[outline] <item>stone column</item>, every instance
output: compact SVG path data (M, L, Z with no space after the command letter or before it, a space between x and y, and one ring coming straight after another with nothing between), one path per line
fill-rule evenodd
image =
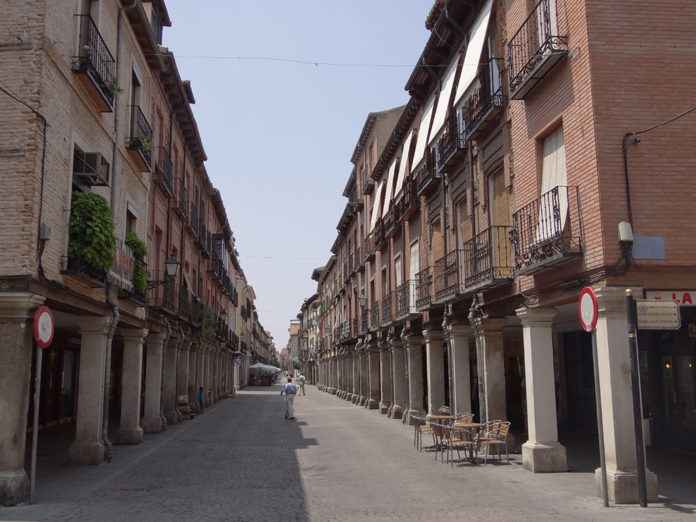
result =
M31 318L35 308L44 302L44 297L24 292L20 293L0 293L0 481L0 505L12 506L28 500L29 492L29 479L24 469L27 416L30 397L32 354L34 348Z
M123 357L121 387L121 411L119 431L117 439L119 444L140 444L143 440L143 430L140 425L143 343L148 331L144 329L125 330L118 331L123 340Z
M76 437L69 450L69 457L72 462L82 464L100 464L104 459L103 423L104 413L104 394L107 345L111 323L111 317L86 317L81 319L80 328L81 338L80 359L79 368L77 417L76 426Z
M376 344L373 342L368 345L367 357L368 367L368 391L369 395L366 407L370 409L379 409L380 393L380 362L379 351Z
M410 424L413 424L413 416L422 416L424 413L423 406L423 379L422 375L423 365L423 361L422 346L424 341L423 337L416 335L405 335L403 338L406 346L409 389L408 408L405 421Z
M181 342L180 338L170 336L167 341L164 356L164 373L163 377L164 381L164 401L164 415L168 424L177 424L180 420L176 410L177 363L178 351L178 347Z
M635 447L632 382L630 370L631 366L627 335L628 328L624 289L608 287L597 291L599 306L599 317L596 330L601 401L609 498L616 503L637 503L637 465ZM657 491L657 475L646 469L648 498L656 501ZM599 494L601 494L601 469L594 471Z
M181 344L179 350L177 362L177 383L176 394L177 410L183 419L190 419L190 403L183 406L178 405L180 397L184 397L188 401L189 371L189 360L191 348L191 340L187 338Z
M380 375L380 390L381 394L380 399L380 413L387 414L390 410L393 404L393 385L392 372L391 355L389 343L386 339L380 345L379 355Z
M529 440L522 445L523 466L533 472L558 472L567 471L566 449L558 441L557 415L554 364L553 335L553 321L557 311L553 308L523 307L515 310L523 325L526 396Z
M145 394L144 417L142 423L143 430L148 433L154 433L162 431L164 426L162 420L162 395L161 391L162 385L164 343L167 337L165 333L150 333L146 340L146 371Z
M404 412L408 410L408 386L406 356L402 341L399 336L390 336L389 340L391 351L392 374L393 384L393 404L390 416L395 419L401 419Z
M365 406L369 400L369 373L368 354L367 347L368 346L364 345L361 351L360 359L361 387L359 405L361 406Z
M445 404L445 386L444 359L443 334L441 330L428 329L423 331L426 347L427 369L428 402L427 409L428 415L436 414L439 408Z
M470 364L470 340L473 335L472 328L468 323L463 323L458 321L454 321L448 324L448 336L450 347L451 360L452 386L451 394L453 399L452 409L452 413L456 415L467 414L472 413L471 383Z
M479 382L479 394L480 422L506 419L506 393L503 342L503 336L504 318L490 318L484 319L478 318L473 320L476 337L477 359Z
M359 379L359 353L356 346L352 354L352 393L350 398L351 402L355 403L359 398L360 394Z

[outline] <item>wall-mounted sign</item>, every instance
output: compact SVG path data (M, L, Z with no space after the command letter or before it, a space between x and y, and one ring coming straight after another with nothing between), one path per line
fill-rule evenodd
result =
M668 300L664 301L647 299L645 300L636 300L636 305L638 328L646 330L677 330L681 328L681 318L678 303Z
M668 301L672 301L682 306L696 306L696 290L650 290L646 292L646 298L650 300Z

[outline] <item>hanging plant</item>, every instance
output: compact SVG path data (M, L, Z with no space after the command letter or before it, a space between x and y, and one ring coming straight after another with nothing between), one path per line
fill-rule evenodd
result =
M133 231L127 233L125 243L132 251L135 261L133 275L133 284L135 289L142 294L147 290L148 282L148 277L144 262L147 252L146 243L138 237Z
M104 272L110 269L114 260L116 241L110 207L105 199L96 193L88 192L73 192L69 229L69 238L68 253L70 258L78 260L92 270Z

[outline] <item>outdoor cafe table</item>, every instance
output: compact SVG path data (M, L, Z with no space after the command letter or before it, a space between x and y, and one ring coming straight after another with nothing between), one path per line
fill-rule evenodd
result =
M467 437L467 439L462 438L462 440L468 440L472 442L472 444L468 445L469 451L468 459L472 463L476 463L477 453L478 448L474 436L476 431L480 429L482 425L481 423L468 422L464 423L455 422L452 427L453 433L458 432Z

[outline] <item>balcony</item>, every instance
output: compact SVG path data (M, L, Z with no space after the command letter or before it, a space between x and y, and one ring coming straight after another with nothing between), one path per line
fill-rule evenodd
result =
M417 312L416 305L416 281L410 280L405 282L396 288L395 297L395 320L401 320Z
M363 184L363 194L371 194L374 188L375 184L374 180L371 177L366 175Z
M403 189L403 196L400 203L402 207L403 218L408 219L419 210L420 204L415 181L409 178L405 181Z
M185 285L180 285L179 290L178 305L179 303L178 309L179 315L185 319L190 320L192 316L192 297L188 291Z
M340 328L340 340L342 341L346 341L350 339L351 337L351 325L350 321L345 321L341 323Z
M360 327L360 322L358 318L353 318L350 323L350 338L355 338L360 334L359 325Z
M211 235L207 228L205 224L201 221L200 225L199 240L200 238L202 256L206 257L210 257L212 240L211 239Z
M383 218L383 225L385 238L391 237L394 233L396 224L394 210L394 205L391 205L387 213Z
M460 134L457 128L456 118L450 116L445 123L445 131L442 136L438 141L435 150L436 168L438 172L443 172L450 163L461 158L464 149L465 141L461 139ZM451 174L455 174L458 170L454 170Z
M381 323L382 326L387 326L391 323L392 319L392 293L388 293L383 299L381 303L382 306Z
M450 298L456 295L459 287L459 278L458 255L457 250L453 250L446 255L435 261L433 268L433 283L435 300L439 302Z
M363 257L363 252L361 247L357 247L355 251L355 255L356 265L355 270L360 272L364 271Z
M365 264L373 259L375 255L376 251L376 246L374 238L371 234L370 236L365 239L364 244L363 250L364 254L363 264Z
M150 308L158 308L172 312L176 311L177 296L175 279L166 275L165 271L156 270L151 272L149 277L151 281L160 282L163 284L158 284L147 290L147 302Z
M142 260L136 259L131 249L123 242L119 241L116 247L114 259L110 273L110 280L120 291L121 297L129 297L142 304L146 303L147 269L147 264ZM135 277L145 276L144 286L140 283L141 289Z
M513 263L512 246L510 240L510 233L513 227L503 226L493 226L478 234L470 240L465 242L460 252L461 274L461 285L462 293L467 293L511 282L513 275Z
M557 186L518 210L513 215L513 228L511 236L514 255L514 268L516 273L522 275L533 274L554 265L572 261L582 255L583 232L582 227L582 215L578 187L568 186Z
M471 92L462 108L462 121L467 123L461 125L459 140L463 143L470 139L479 137L490 131L501 120L507 100L502 91L501 74L496 62L492 62L482 67L473 84Z
M378 218L377 222L373 231L372 236L373 237L376 249L377 250L381 248L385 242L386 238L384 224L381 218Z
M372 303L372 307L370 311L370 329L373 330L380 328L380 303L377 299Z
M194 237L198 238L200 230L199 229L200 225L199 218L199 211L198 206L192 205L190 210L189 221L189 225Z
M416 274L416 308L419 310L429 307L432 301L432 275L429 267Z
M152 143L153 135L151 126L140 107L134 104L131 108L131 118L130 135L127 139L126 145L132 156L142 171L150 171L152 162Z
M567 56L568 52L567 45L568 41L567 36L561 34L559 27L559 10L557 0L540 0L515 34L510 40L508 47L508 65L511 99L523 100L543 79L556 64Z
M435 177L434 158L429 146L426 150L424 159L413 173L416 184L417 195L425 194L429 194L437 187L439 179Z
M370 312L368 308L362 307L360 311L360 334L366 334L369 330L369 320Z
M73 58L72 68L89 94L98 112L104 113L113 111L115 96L118 89L116 63L95 23L89 15L77 15L79 26L79 48L77 56Z
M187 218L189 213L189 205L188 190L182 179L180 183L177 205L175 209L181 218Z
M174 194L174 189L173 166L168 150L164 147L159 147L157 150L157 161L155 169L155 177L161 188L170 196Z

